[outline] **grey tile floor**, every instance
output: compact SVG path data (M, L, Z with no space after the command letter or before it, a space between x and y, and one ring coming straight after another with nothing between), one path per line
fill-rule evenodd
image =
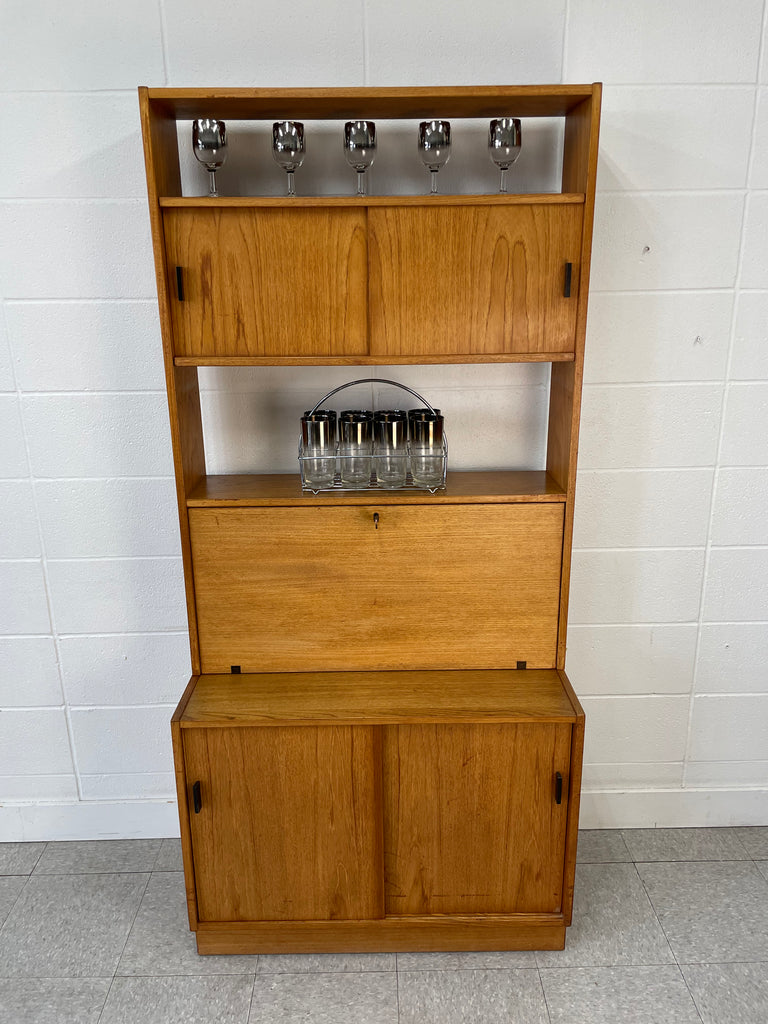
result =
M547 952L199 957L187 927L179 845L173 840L0 844L0 1024L312 1024L668 1024L766 1024L768 1020L768 827L711 829L588 831L580 834L574 921L563 952Z

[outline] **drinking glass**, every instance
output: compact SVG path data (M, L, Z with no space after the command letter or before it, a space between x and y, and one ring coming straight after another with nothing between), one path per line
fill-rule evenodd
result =
M193 151L197 160L205 166L209 174L209 197L213 198L218 196L215 173L225 162L227 151L226 126L224 121L206 118L193 120Z
M500 169L500 193L507 193L507 182L506 177L508 169L518 158L521 148L521 122L519 118L503 117L490 121L488 146L491 158Z
M414 486L433 490L443 485L444 475L443 416L429 410L414 410L410 420L411 439L410 444L410 457L411 473Z
M380 486L388 489L404 487L406 483L407 467L407 441L408 421L406 412L398 410L382 410L374 414L374 464L377 480Z
M303 163L305 152L305 143L304 124L300 122L284 121L273 123L272 136L272 150L275 161L288 173L288 196L295 196L294 173Z
M331 410L315 410L305 413L301 419L302 441L302 464L304 485L315 491L332 487L334 482L336 461L335 457L336 441L336 412Z
M431 173L431 194L437 194L437 171L446 164L450 156L451 140L451 126L449 121L443 120L430 120L421 122L419 126L418 146L422 162L427 166Z
M341 481L343 486L354 488L365 488L370 484L372 448L372 432L373 414L367 410L345 410L340 413L340 445L339 449L341 469Z
M346 122L344 129L344 147L346 160L357 172L357 194L362 196L366 194L364 173L373 163L376 151L376 130L374 121L356 120Z

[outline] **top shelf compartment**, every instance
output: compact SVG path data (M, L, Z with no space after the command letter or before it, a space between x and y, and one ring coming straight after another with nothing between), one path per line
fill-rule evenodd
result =
M597 84L402 89L139 89L158 287L165 314L164 331L167 358L180 365L319 362L397 363L531 360L573 362L581 350L589 264L601 86ZM189 197L182 196L178 122L208 116L239 121L305 120L457 118L485 118L502 115L563 119L562 160L558 191L521 194ZM276 316L290 295L290 318ZM543 178L529 183L538 191L550 184Z
M520 183L522 193L587 194L587 152L591 143L593 109L600 94L600 85L546 85L425 88L281 89L139 89L146 140L150 128L154 163L148 166L151 197L172 201L197 188L186 181L187 169L180 175L179 147L186 151L189 142L176 139L177 126L205 116L235 122L233 132L266 131L274 120L289 119L315 121L328 136L328 122L364 118L384 122L402 122L437 117L472 122L485 119L507 115L543 122L557 120L565 124L561 171L559 131L539 143L538 158L543 161L547 145L551 150L537 173L532 163L521 180L516 172L511 184ZM466 181L456 170L461 151L456 138L455 157L448 166L453 192L474 197L481 195L493 201L506 201L484 183L484 178L470 160ZM235 173L234 196L272 196L271 187L258 177L251 181L241 166ZM306 177L304 167L299 175L309 183L308 191L322 197L328 194L323 184ZM536 143L529 154L526 128L522 147L527 161L536 150ZM405 182L404 194L421 191L416 182ZM402 134L394 139L395 149L405 143ZM402 187L390 180L390 191L400 192ZM384 168L377 158L376 175ZM339 183L334 181L330 190L331 197ZM392 180L392 166L384 177ZM230 173L230 160L222 173Z

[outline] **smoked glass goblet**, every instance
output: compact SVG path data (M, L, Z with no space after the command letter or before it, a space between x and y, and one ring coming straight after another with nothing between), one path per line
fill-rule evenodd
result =
M451 141L451 126L449 121L443 120L430 120L421 122L419 126L418 147L422 161L431 173L431 194L437 194L437 173L441 167L445 165L450 157Z
M364 174L374 161L376 150L376 130L374 121L356 120L346 122L344 129L344 147L346 160L357 172L357 194L363 197L366 193Z
M507 193L507 181L506 177L508 169L518 158L521 148L521 122L519 118L503 117L490 121L488 146L491 158L500 170L500 193Z
M206 118L193 120L193 151L197 160L205 166L209 174L209 197L218 197L215 172L224 164L227 153L227 143L225 122L220 120Z
M295 196L294 173L303 163L305 152L305 141L304 126L302 122L283 121L273 123L272 146L273 156L276 162L288 173L288 196Z

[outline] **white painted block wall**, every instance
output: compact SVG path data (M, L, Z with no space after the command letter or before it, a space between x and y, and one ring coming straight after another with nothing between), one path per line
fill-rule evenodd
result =
M73 2L5 0L0 7L0 92L13 128L15 158L0 165L0 765L0 839L170 835L177 832L168 719L190 672L137 103L136 85L281 86L605 82L567 668L588 714L582 825L589 827L768 823L768 60L765 0L607 3L602 0L479 0L471 5L395 0L293 0L291 5L233 0L215 11L202 0L79 0ZM539 366L378 368L424 391L450 415L452 466L539 466L544 458L547 373ZM323 391L351 377L345 368L277 368L203 373L205 425L211 471L292 469L296 415ZM409 126L392 126L392 145L375 166L379 188L420 188L424 173L409 150ZM518 188L553 174L559 143L552 133L529 123ZM277 169L257 155L258 132L252 150L234 154L221 179L235 189L251 176L276 193L283 187ZM445 188L478 187L487 170L479 128L445 171ZM343 189L350 175L334 155L332 126L316 126L315 184ZM202 188L200 172L187 157L184 181Z

